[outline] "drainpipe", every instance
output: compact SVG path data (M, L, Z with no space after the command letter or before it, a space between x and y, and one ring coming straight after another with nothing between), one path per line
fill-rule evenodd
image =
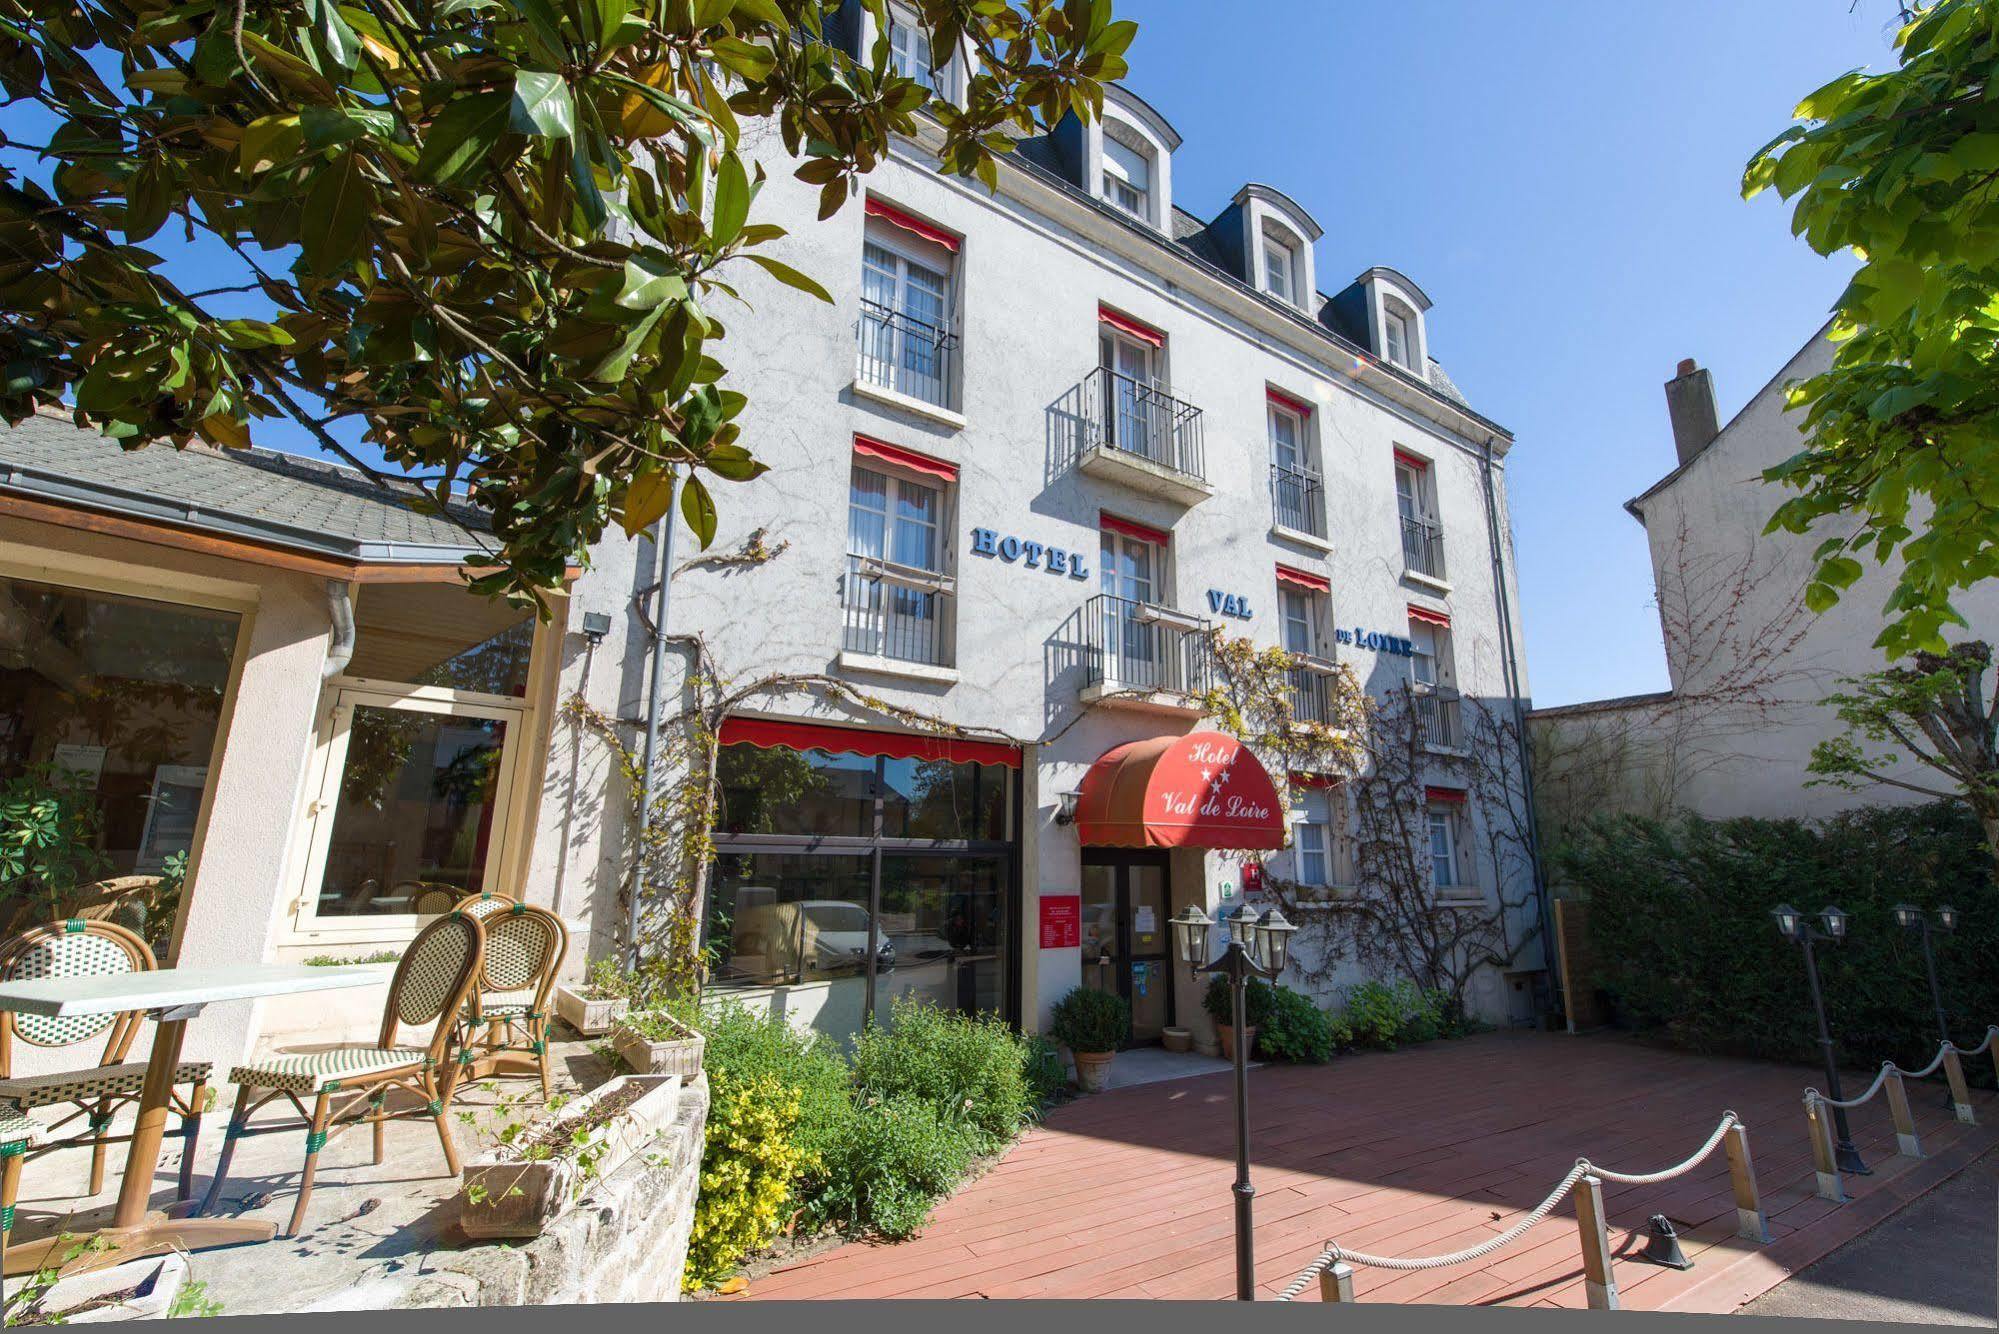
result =
M326 587L328 607L332 625L332 632L325 661L322 668L322 679L330 679L344 671L351 660L356 644L356 632L349 584L338 580L328 580Z
M1494 478L1493 436L1488 435L1481 450L1481 470L1496 602L1500 621L1503 679L1512 704L1518 736L1531 868L1544 945L1544 956L1551 994L1566 1008L1566 998L1560 996L1560 970L1556 966L1551 911L1548 898L1532 770L1532 761L1511 610L1504 569L1504 544L1500 526Z
M626 921L626 968L636 969L639 959L640 904L645 872L644 859L657 790L656 762L663 698L673 537L673 510L678 498L678 470L670 475L667 511L651 531L656 560L656 595L651 619L650 672L646 720L642 748L642 789L637 831L638 847Z

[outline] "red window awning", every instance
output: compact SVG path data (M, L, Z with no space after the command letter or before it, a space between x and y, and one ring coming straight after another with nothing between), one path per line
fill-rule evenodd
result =
M1155 347L1163 347L1165 343L1165 334L1135 319L1099 304L1099 321Z
M1431 624L1448 629L1452 623L1448 612L1428 608L1413 604L1409 604L1407 609L1410 620Z
M933 243L955 254L960 250L961 243L958 237L946 232L870 195L865 204L866 215L875 217Z
M1467 794L1464 789L1435 786L1428 786L1425 790L1426 801L1432 804L1463 805L1467 800Z
M1397 448L1393 452L1396 461L1409 467L1419 470L1423 470L1429 468L1429 460Z
M957 465L911 450L858 434L853 437L855 454L871 457L913 471L935 477L948 482L955 482L959 471Z
M1209 730L1178 737L1161 737L1127 743L1105 753L1084 775L1076 810L1076 823L1083 846L1142 848L1180 847L1235 850L1278 850L1284 841L1283 804L1273 782L1253 753L1238 740Z
M1104 531L1117 533L1164 547L1170 542L1169 532L1100 512L1100 528Z
M1267 397L1269 402L1301 416L1309 416L1312 410L1308 403L1273 387L1267 387Z
M747 744L764 749L783 748L874 756L1022 767L1021 749L1000 743L921 734L880 732L793 720L737 716L724 719L718 734L719 745Z
M1329 577L1311 573L1281 564L1275 566L1276 578L1278 582L1317 592L1330 592L1330 582Z

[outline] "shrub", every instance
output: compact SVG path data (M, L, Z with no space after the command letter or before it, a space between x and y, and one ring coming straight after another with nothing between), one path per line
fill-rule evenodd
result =
M1442 1033L1436 1015L1436 993L1422 990L1405 978L1391 983L1372 979L1349 990L1343 1017L1355 1045L1390 1050L1404 1043L1427 1041Z
M1203 995L1202 1002L1205 1012L1219 1025L1229 1025L1234 1021L1230 982L1221 974L1211 975ZM1260 979L1250 978L1246 986L1246 1007L1245 1024L1261 1029L1268 1019L1274 990L1270 984Z
M1033 1034L1023 1039L1026 1047L1025 1070L1037 1109L1045 1107L1064 1091L1067 1080L1067 1068L1057 1045L1043 1034Z
M973 1126L923 1099L905 1093L883 1097L868 1097L854 1107L838 1141L823 1164L823 1182L808 1206L807 1217L817 1225L832 1224L897 1240L911 1235L926 1222L935 1200L953 1188L964 1174L975 1151L978 1135Z
M700 1030L706 1038L703 1063L716 1098L724 1088L743 1086L765 1075L799 1094L799 1108L796 1133L800 1149L810 1158L822 1158L830 1143L843 1131L851 1099L851 1081L847 1064L836 1045L817 1035L796 1030L783 1016L749 1009L732 1001L706 1007L696 1013L685 1003L669 1007L670 1012Z
M1124 1042L1130 1033L1131 1015L1129 1004L1119 996L1085 987L1077 987L1056 1003L1052 1010L1050 1032L1054 1038L1076 1052L1093 1053L1116 1051Z
M1834 903L1851 915L1846 942L1818 952L1826 1004L1843 1051L1862 1069L1888 1059L1912 1066L1926 1063L1936 1048L1935 1026L1918 942L1893 924L1892 905L1904 900L1929 908L1949 901L1963 912L1960 930L1937 949L1937 964L1952 1026L1960 1041L1979 1033L1999 1010L1999 974L1988 963L1999 951L1999 889L1994 888L1991 857L1975 817L1954 804L1858 809L1817 824L1791 820L1602 818L1575 828L1552 856L1556 876L1569 892L1587 899L1598 987L1607 992L1619 1024L1694 1050L1798 1060L1816 1057L1814 1025L1799 951L1779 938L1768 912L1783 901L1809 912Z
M699 1189L690 1239L684 1287L693 1291L731 1274L745 1254L772 1243L784 1225L794 1181L817 1164L798 1144L794 1134L801 1112L800 1094L767 1072L743 1082L711 1079L711 1095Z
M861 1097L888 1100L906 1096L922 1101L949 1118L965 1120L975 1131L977 1146L982 1152L1005 1143L1033 1114L1037 1106L1027 1075L1028 1048L998 1016L970 1017L946 1011L926 999L903 997L892 1003L887 1026L872 1024L858 1038L853 1055L853 1082Z
M1335 1025L1331 1016L1320 1009L1308 996L1280 985L1273 988L1267 1011L1258 1029L1260 1050L1268 1058L1304 1063L1324 1063L1332 1057L1336 1043Z

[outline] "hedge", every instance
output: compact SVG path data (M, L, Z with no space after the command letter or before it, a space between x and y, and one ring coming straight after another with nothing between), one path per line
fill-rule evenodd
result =
M1947 902L1961 910L1957 935L1937 938L1939 975L1954 1038L1971 1046L1999 1016L1999 889L1995 889L1992 859L1975 818L1952 803L1921 806L1860 809L1814 825L1798 820L1602 817L1575 828L1553 856L1558 882L1589 904L1589 925L1597 960L1595 983L1609 995L1618 1024L1697 1051L1816 1061L1818 1052L1800 951L1779 937L1769 911L1784 901L1811 915L1834 903L1851 915L1847 941L1817 950L1831 1025L1845 1063L1866 1070L1889 1058L1906 1065L1925 1064L1936 1048L1936 1027L1918 941L1893 923L1892 905L1907 900L1930 910ZM1968 1062L1970 1073L1989 1084L1990 1064Z

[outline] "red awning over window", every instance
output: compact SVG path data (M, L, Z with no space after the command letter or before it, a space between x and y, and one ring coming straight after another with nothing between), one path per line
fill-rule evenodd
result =
M1155 347L1163 347L1165 343L1165 334L1135 319L1099 304L1099 321Z
M958 237L908 214L870 195L865 203L865 212L937 245L955 254L960 250L961 243Z
M1309 416L1312 410L1311 405L1276 388L1267 386L1267 397L1269 402L1302 416Z
M1264 767L1238 739L1204 730L1179 737L1159 737L1117 746L1095 761L1082 780L1075 821L1083 846L1142 848L1181 847L1236 850L1278 850L1284 843L1283 801Z
M1289 775L1290 785L1303 789L1317 790L1334 788L1340 786L1343 780L1337 776L1329 774L1292 771Z
M1467 801L1467 792L1463 789L1434 786L1430 786L1425 789L1426 801L1433 804L1461 805Z
M724 719L717 737L721 745L746 744L764 749L785 748L874 756L1022 767L1021 749L1000 743L919 734L879 732L801 721L738 716Z
M957 465L856 433L854 437L855 453L954 483L959 475Z
M1447 612L1432 609L1409 603L1407 610L1411 620L1430 624L1449 629L1452 620Z
M1409 453L1397 447L1393 452L1396 461L1414 469L1423 470L1429 468L1429 460Z
M1100 528L1105 531L1117 533L1164 547L1169 544L1170 534L1166 531L1100 512Z
M1276 581L1316 592L1330 592L1330 582L1329 577L1311 573L1281 564L1275 566Z

